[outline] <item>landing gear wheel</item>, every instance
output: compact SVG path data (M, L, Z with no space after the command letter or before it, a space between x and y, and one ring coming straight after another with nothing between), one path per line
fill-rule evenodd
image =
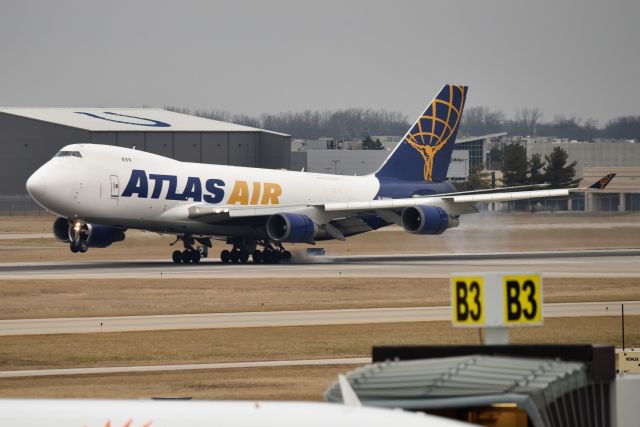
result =
M231 255L230 251L226 250L222 250L220 255L221 261L224 263L229 263L231 260Z
M76 253L80 250L72 243L70 245L70 249L72 253Z
M84 243L82 243L79 248L79 251L82 253L86 253L88 249L88 246Z
M240 252L236 250L232 250L231 253L231 261L234 263L238 263L240 260Z
M263 253L263 261L265 264L269 264L276 263L277 261L277 255L274 251L270 250L265 250Z
M191 253L192 251L185 249L186 250L182 251L182 262L186 264L192 261L192 257Z
M201 256L200 252L193 250L195 251L191 251L191 262L195 264L199 263L201 260Z
M259 250L255 250L252 254L252 259L254 263L258 264L262 262L263 260L262 252Z
M245 251L239 251L239 261L244 264L246 264L248 261L249 257L249 253Z
M286 250L282 252L282 260L286 261L290 261L292 256L291 252L290 252Z
M172 254L172 259L174 263L179 264L183 261L183 255L181 251L177 250L175 250Z

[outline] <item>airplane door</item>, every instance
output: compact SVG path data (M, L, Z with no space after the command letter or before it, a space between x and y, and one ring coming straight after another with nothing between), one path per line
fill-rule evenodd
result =
M120 193L118 176L114 175L110 175L111 189L111 197L114 198L118 198Z

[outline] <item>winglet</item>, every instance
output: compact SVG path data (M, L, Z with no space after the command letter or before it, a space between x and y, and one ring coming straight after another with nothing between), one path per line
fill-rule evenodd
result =
M603 190L611 181L614 177L615 177L616 173L611 173L601 178L589 187L587 188L592 189L596 189Z
M346 377L342 374L338 375L339 384L343 402L344 405L354 407L358 407L362 406L362 404Z

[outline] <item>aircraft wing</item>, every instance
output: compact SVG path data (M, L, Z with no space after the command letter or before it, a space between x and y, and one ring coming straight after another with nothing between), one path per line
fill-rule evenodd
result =
M435 205L446 204L453 207L466 208L466 205L477 203L483 203L500 202L541 198L568 196L570 189L556 189L554 190L520 191L514 192L500 192L494 193L472 194L436 196L419 197L400 199L385 199L362 202L352 202L330 203L324 205L324 209L329 212L336 211L367 211L376 210L399 209L412 206L427 205Z
M198 204L188 207L188 218L198 220L204 222L219 222L235 218L260 217L267 217L271 215L283 212L294 212L298 210L312 208L314 205L288 205L260 206L252 205L248 206L236 205L216 206Z
M452 193L400 199L383 199L361 202L350 202L328 203L324 205L324 210L328 212L344 211L373 211L394 210L414 206L441 206L446 208L448 212L455 215L476 212L472 207L475 203L483 203L504 202L556 197L566 197L572 192L580 192L590 189L604 189L614 177L616 173L611 173L602 178L588 188L570 188L524 191L512 191L536 186L524 186L498 189L494 191L480 190L473 192Z
M441 206L455 216L478 211L472 206L477 203L485 203L567 196L570 190L566 189L546 190L471 194L419 197L400 199L384 199L368 201L328 203L321 205L289 205L267 206L246 206L232 205L224 206L194 205L188 208L188 218L209 223L214 223L243 218L268 217L277 213L303 211L315 210L324 211L330 217L336 218L361 213L387 211L393 211L412 206Z
M242 206L238 205L216 206L197 204L188 208L188 218L211 223L243 218L267 217L274 214L285 212L297 212L308 214L313 210L317 214L324 214L327 221L352 215L363 214L374 212L390 222L398 223L398 216L395 212L400 209L415 206L437 206L441 207L454 216L476 212L475 203L489 203L557 197L566 197L572 192L585 191L585 188L572 188L523 191L509 191L509 187L491 191L453 193L397 199L379 199L367 201L340 202L320 204L307 204L267 206ZM587 189L603 189L611 180L615 174L609 174L599 180ZM519 190L523 187L512 187Z

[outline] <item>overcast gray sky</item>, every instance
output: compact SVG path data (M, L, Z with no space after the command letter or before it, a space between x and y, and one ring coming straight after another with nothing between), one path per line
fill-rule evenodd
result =
M253 115L269 112L356 107L382 108L405 113L412 121L445 81L471 85L468 105L485 105L503 110L510 116L520 107L541 107L547 120L559 113L597 119L601 125L613 116L640 113L640 0L432 1L171 1L1 1L0 6L0 106L174 106L225 110Z

